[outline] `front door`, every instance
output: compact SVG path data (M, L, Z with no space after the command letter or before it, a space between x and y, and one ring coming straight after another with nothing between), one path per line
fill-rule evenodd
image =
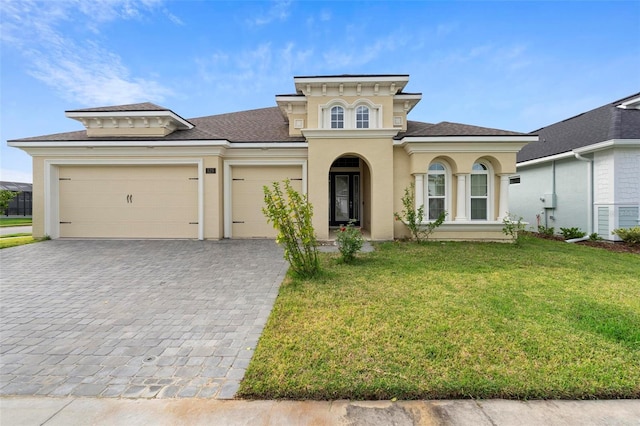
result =
M330 172L330 226L338 226L343 224L347 224L350 219L355 219L354 225L360 226L360 172Z

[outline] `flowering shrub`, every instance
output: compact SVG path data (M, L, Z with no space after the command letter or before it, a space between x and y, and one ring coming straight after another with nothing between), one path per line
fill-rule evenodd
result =
M336 237L336 241L343 260L345 263L349 263L354 260L356 252L358 252L363 247L364 240L360 229L354 226L354 221L352 218L347 224L340 227Z

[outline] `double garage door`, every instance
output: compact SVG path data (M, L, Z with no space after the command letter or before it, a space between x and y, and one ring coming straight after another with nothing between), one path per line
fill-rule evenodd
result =
M59 180L59 222L60 237L77 238L198 238L198 170L196 165L146 165L92 166L60 166L58 170ZM263 214L264 199L263 186L271 186L273 182L289 179L295 191L302 191L302 168L298 166L233 166L232 171L230 217L231 219L231 238L274 238L276 232ZM205 217L213 217L224 212L220 205L215 207L221 209L215 214L205 211ZM211 189L205 187L205 199Z
M59 205L60 237L115 238L198 238L198 171L196 165L155 165L137 166L65 166L59 168Z

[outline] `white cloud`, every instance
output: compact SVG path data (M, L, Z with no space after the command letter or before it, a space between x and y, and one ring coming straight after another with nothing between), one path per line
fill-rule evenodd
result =
M248 20L249 24L257 26L262 26L270 23L274 21L279 21L283 22L289 17L290 13L291 0L277 0L273 1L271 6L267 12L259 16L252 18Z
M407 46L410 40L404 33L396 32L386 36L375 39L372 43L362 44L360 38L352 38L349 44L341 46L339 49L331 49L323 54L324 61L328 68L337 69L341 68L350 69L367 64L385 55ZM352 28L348 28L348 32L356 32Z
M11 182L32 183L33 178L32 173L23 171L10 169L0 168L0 181Z
M98 33L100 26L118 20L139 19L152 10L161 6L161 0L144 0L140 1L126 0L73 0L45 2L27 0L23 1L8 1L0 35L3 43L21 51L28 63L26 67L28 74L47 84L67 99L89 106L137 102L147 100L160 101L172 92L156 80L139 76L132 76L121 57L105 48L91 37L79 43L65 32L71 23L92 33ZM162 8L163 13L176 23L180 20L174 19Z

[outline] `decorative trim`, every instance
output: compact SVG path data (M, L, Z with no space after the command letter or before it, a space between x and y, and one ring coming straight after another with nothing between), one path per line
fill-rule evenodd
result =
M489 138L485 140L469 140L461 141L456 139L456 137L452 137L448 142L445 138L441 138L435 143L429 143L430 141L415 141L410 142L400 141L394 141L394 146L399 146L404 147L405 151L410 155L416 153L444 152L459 153L463 152L472 153L490 153L499 152L506 153L510 152L515 153L519 152L522 148L528 142L524 141L520 142L511 140L496 140L496 138ZM482 144L476 142L483 142Z
M399 129L377 128L371 128L369 129L302 129L303 135L307 138L345 139L380 138L388 138L390 139L398 133Z

